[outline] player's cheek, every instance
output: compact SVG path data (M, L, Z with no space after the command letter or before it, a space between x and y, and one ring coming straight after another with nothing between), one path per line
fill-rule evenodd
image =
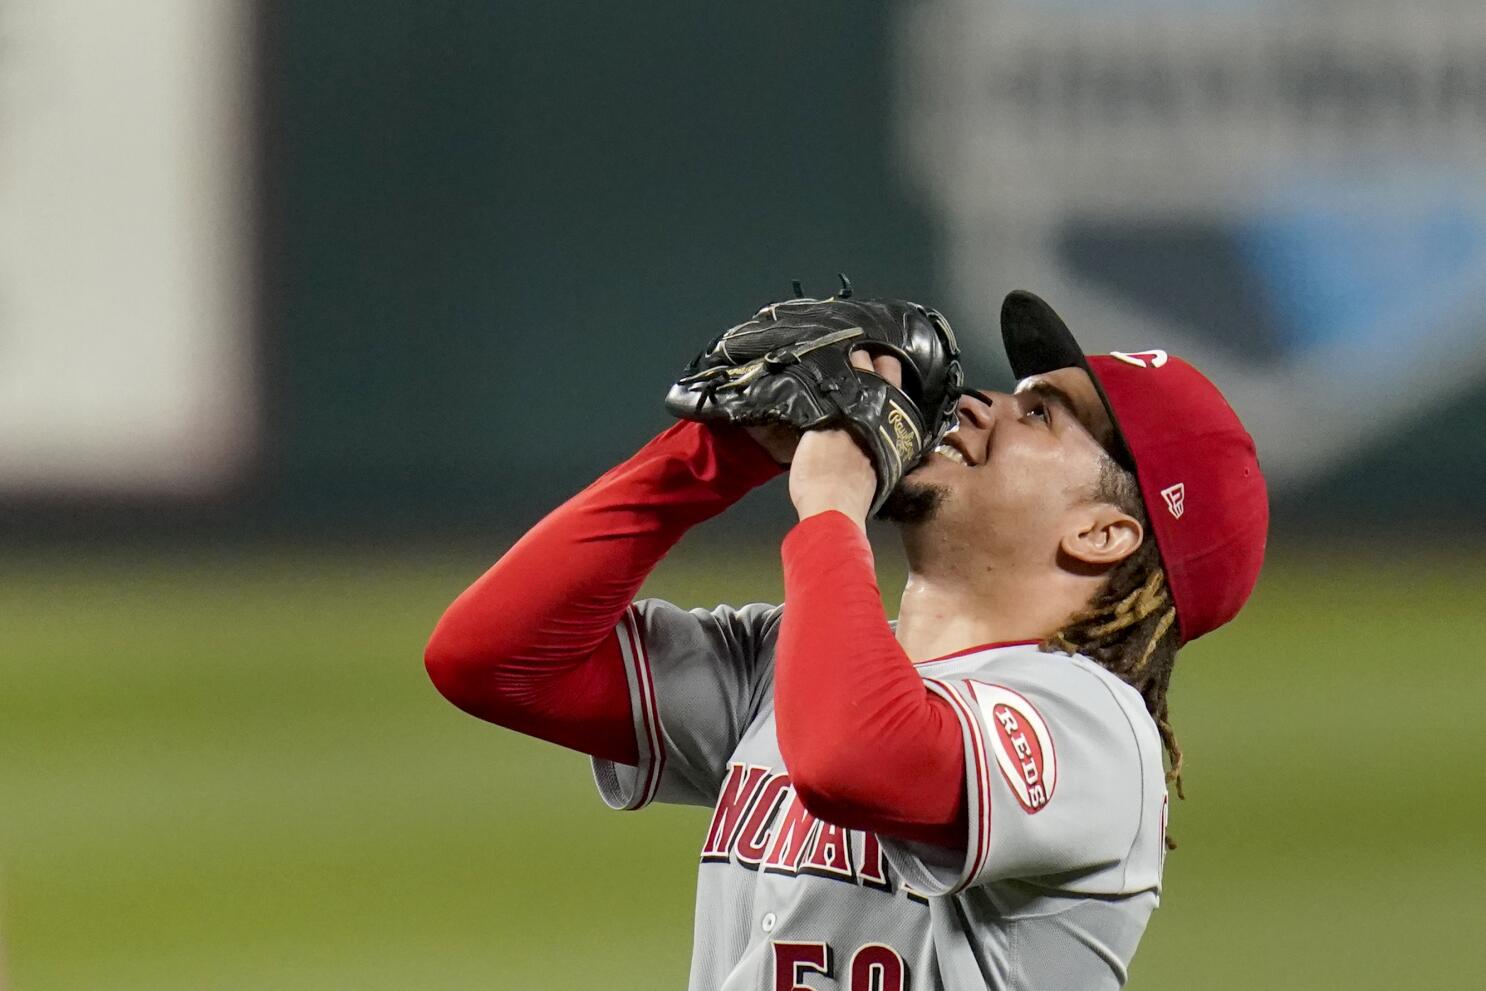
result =
M1007 456L1008 452L1002 452L1004 456L998 457L994 454L983 464L971 473L966 485L966 495L983 508L999 516L1030 517L1040 516L1048 507L1048 465L1041 459Z

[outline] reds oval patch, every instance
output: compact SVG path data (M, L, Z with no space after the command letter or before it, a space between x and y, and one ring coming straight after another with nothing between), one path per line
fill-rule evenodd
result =
M1034 814L1046 806L1053 796L1057 781L1056 752L1048 726L1036 709L1025 697L1003 686L969 682L972 692L993 735L991 749L1004 778L1026 812Z

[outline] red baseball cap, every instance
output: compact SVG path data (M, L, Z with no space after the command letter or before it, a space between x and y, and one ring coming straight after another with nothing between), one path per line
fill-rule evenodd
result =
M1252 439L1217 388L1190 364L1159 349L1086 356L1059 315L1037 295L1019 290L1008 295L1002 306L1001 325L1006 353L1017 380L1072 366L1088 371L1115 427L1111 456L1136 475L1174 602L1181 643L1189 642L1233 619L1251 594L1262 566L1269 520L1267 491Z

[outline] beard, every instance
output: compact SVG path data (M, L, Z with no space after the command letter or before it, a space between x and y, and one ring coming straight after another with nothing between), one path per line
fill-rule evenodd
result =
M875 516L879 520L905 525L916 525L926 523L935 518L949 493L943 486L904 479L890 494Z

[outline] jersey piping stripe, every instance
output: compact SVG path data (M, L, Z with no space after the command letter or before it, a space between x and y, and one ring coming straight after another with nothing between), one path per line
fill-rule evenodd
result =
M934 685L954 708L970 741L976 775L977 829L974 854L969 858L969 867L966 873L948 894L955 894L965 889L978 877L988 858L991 820L989 768L983 735L967 703L947 684L936 679L926 678L925 682Z
M930 664L951 659L958 658L991 650L1011 647L1036 645L1041 642L1037 640L1019 640L988 643L967 648L929 659L913 662L918 665Z
M638 789L627 808L631 810L643 808L652 801L658 789L665 759L653 678L640 630L638 610L631 604L626 614L625 632L629 640L630 652L636 676L641 714L649 756L644 784Z
M632 810L643 808L651 802L658 787L665 755L660 736L658 715L652 674L641 635L638 611L632 604L626 614L626 633L629 639L631 657L636 676L641 716L649 755L644 783L638 788L628 808Z

